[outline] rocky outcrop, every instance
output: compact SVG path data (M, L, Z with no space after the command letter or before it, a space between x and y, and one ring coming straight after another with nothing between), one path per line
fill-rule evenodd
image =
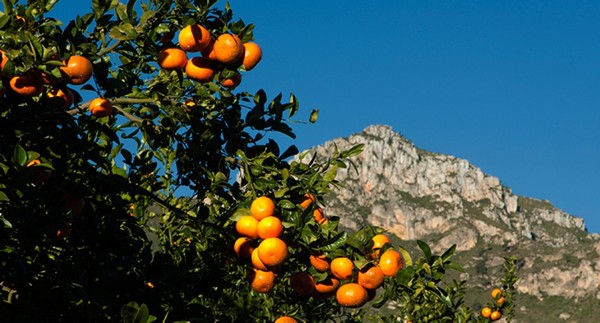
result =
M588 234L583 220L554 207L550 202L516 195L496 177L487 174L464 159L430 152L417 148L408 140L387 126L375 125L346 138L338 138L311 149L305 158L309 159L315 154L326 158L334 149L343 150L358 144L365 144L363 152L353 159L356 169L352 167L338 171L338 179L347 185L328 196L326 210L331 214L344 214L340 223L349 230L356 229L367 223L384 228L404 240L421 239L430 242L439 252L453 244L468 257L464 258L469 274L490 282L491 277L486 277L492 270L480 270L486 268L501 267L502 252L520 256L524 259L518 291L540 298L557 295L568 298L600 297L600 242L597 236ZM496 253L481 250L499 250Z

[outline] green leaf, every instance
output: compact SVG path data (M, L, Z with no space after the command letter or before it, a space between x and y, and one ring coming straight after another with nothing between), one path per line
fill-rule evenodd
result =
M5 229L6 228L8 229L12 228L12 224L2 216L0 214L0 220L3 224ZM2 197L2 194L4 193L0 192L0 201Z
M404 262L404 267L411 266L413 265L413 261L408 251L404 248L400 246L397 247L397 248L401 255Z
M321 246L321 250L326 251L331 251L335 250L339 248L345 244L348 238L347 232L344 231L337 234L337 235L330 239L324 242L322 248Z
M14 151L13 159L12 161L17 164L21 166L25 165L27 161L27 153L26 151L21 145L17 144Z
M280 200L277 204L280 208L287 209L295 209L295 204L290 201L286 199L282 199L284 200Z
M423 250L425 260L428 262L430 261L432 254L430 247L424 241L418 240L417 241L418 246L421 248L422 252Z
M44 48L42 44L37 37L31 34L32 33L27 33L27 38L28 36L29 43L35 55L34 59L43 57L44 52Z
M0 201L9 201L9 198L8 197L4 192L0 191Z
M456 250L456 244L454 244L446 251L442 254L441 258L443 262L445 262L449 260L452 257Z

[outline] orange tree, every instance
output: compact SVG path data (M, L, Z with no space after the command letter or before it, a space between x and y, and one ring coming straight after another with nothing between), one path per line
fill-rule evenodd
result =
M278 132L295 138L289 123L300 107L292 94L286 102L281 94L269 99L262 89L252 94L234 90L260 62L263 53L253 34L253 26L235 18L227 3L220 9L214 0L91 1L91 11L63 24L50 14L57 0L18 1L3 0L4 11L0 18L0 250L1 321L98 322L106 321L149 322L157 318L166 321L270 321L281 320L318 321L330 319L359 321L365 317L367 301L376 309L391 300L403 303L401 312L379 318L420 321L437 320L468 320L472 313L461 304L461 283L444 284L444 270L457 267L451 260L453 247L441 256L433 256L425 243L419 243L424 255L414 262L403 247L392 245L379 229L368 227L352 234L338 229L339 217L328 214L322 197L340 184L335 179L337 169L351 165L349 158L361 152L361 146L306 162L290 158L298 153L294 145L282 150L271 135ZM309 121L314 123L318 112L312 111Z

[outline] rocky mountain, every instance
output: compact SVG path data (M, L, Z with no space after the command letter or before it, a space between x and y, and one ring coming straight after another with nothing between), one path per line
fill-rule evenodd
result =
M341 151L359 143L365 144L363 152L352 160L356 166L340 170L337 177L347 186L332 193L326 201L326 209L329 215L342 215L341 225L352 231L367 223L387 229L397 237L400 244L408 245L418 239L428 242L439 253L456 243L458 251L457 259L467 270L461 277L470 283L465 301L474 308L481 305L483 297L502 276L503 256L516 256L522 259L519 274L516 318L520 322L595 322L600 318L600 242L600 236L587 233L583 220L554 207L550 202L516 195L497 178L484 172L464 159L430 152L420 149L388 126L374 125L346 138L338 138L312 149L310 155L329 156L336 146Z

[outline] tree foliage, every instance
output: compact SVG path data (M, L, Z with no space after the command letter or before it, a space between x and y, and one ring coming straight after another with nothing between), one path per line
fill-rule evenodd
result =
M294 272L308 272L319 283L330 274L316 271L308 261L310 255L323 254L328 258L351 257L357 271L378 260L371 257L372 237L382 230L369 227L351 234L338 229L339 217L326 214L326 221L316 221L314 211L324 206L323 196L341 184L335 179L338 168L351 167L351 158L361 152L361 145L307 163L291 158L299 153L295 146L281 148L272 135L276 133L296 137L290 125L299 110L299 101L292 93L286 100L281 93L271 98L262 90L250 94L222 86L219 82L240 72L245 77L253 77L243 66L217 64L215 81L203 83L189 79L182 70L163 70L156 64L160 50L177 46L176 33L187 25L200 24L210 31L213 40L223 33L237 34L244 43L254 40L253 25L235 17L228 3L219 8L214 0L91 1L91 11L64 23L51 16L56 0L18 1L4 0L4 14L0 16L0 47L3 59L0 106L0 276L3 300L0 311L1 321L98 322L106 321L149 322L157 318L166 321L272 321L285 314L309 322L330 319L361 320L366 309L346 309L337 305L334 297L310 297L296 294L289 282ZM403 248L404 267L396 277L388 277L372 303L376 308L391 300L406 304L400 317L418 322L426 319L468 320L468 310L460 302L461 282L447 285L442 280L446 269L457 268L450 260L455 248L440 256L433 255L425 243L420 243L424 255L413 263ZM277 270L276 286L269 294L253 292L247 278L253 266L234 253L235 223L243 215L247 215L252 201L262 195L274 200L278 217L283 221L290 256ZM73 55L87 57L93 64L93 79L81 85L68 84L60 68ZM44 79L42 93L31 96L21 95L10 86L10 79L32 72ZM87 110L91 97L106 97L116 109L107 119L94 116ZM74 104L65 110L61 100L47 94L54 89L67 87L74 95ZM298 206L307 193L317 198L309 207ZM316 121L317 111L312 112L308 122Z

